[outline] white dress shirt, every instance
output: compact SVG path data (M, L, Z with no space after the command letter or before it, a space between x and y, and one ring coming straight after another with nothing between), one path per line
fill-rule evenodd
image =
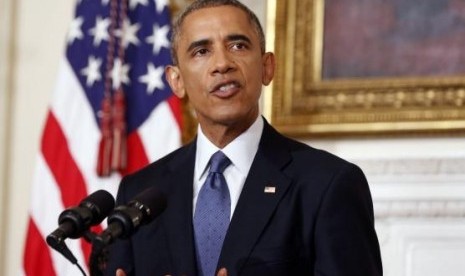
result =
M193 195L193 209L195 214L195 208L199 192L207 177L209 168L208 163L211 157L216 151L220 150L231 160L231 165L227 167L223 173L229 188L231 203L231 212L230 219L231 219L238 201L241 192L258 148L259 143L263 130L264 124L262 116L258 116L254 123L248 129L222 149L217 148L204 134L200 126L198 128L196 155L195 163Z

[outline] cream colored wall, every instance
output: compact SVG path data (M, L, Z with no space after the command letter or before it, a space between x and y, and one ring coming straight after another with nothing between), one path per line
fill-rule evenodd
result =
M30 186L42 128L48 104L55 81L58 62L63 54L66 30L73 13L73 1L51 0L34 1L30 0L0 0L0 189L0 275L18 275L21 264L27 218ZM465 159L465 139L448 137L436 138L416 137L418 138L306 140L311 145L326 149L345 158L359 162L368 173L375 203L383 207L384 213L378 213L377 225L382 246L386 275L396 276L405 275L420 275L421 269L430 263L422 263L421 254L428 251L407 251L410 249L424 248L430 243L412 244L407 237L419 229L426 236L425 240L436 242L432 248L440 244L441 252L458 252L455 244L448 248L447 240L464 242L465 236L449 236L437 230L444 226L445 232L458 233L464 227L465 207L461 205L465 200L464 182L465 178L461 164ZM264 22L266 1L258 0L243 1L254 9ZM435 200L446 200L453 199L456 204L443 207L430 204ZM12 49L16 54L10 63L8 56ZM14 29L14 46L8 38ZM410 204L408 211L400 205L406 201ZM407 241L403 244L393 243L394 240ZM419 263L405 263L407 259L415 261ZM441 275L460 275L447 273Z
M11 95L10 92L10 83L9 72L11 64L9 55L12 48L11 41L11 31L10 29L11 23L12 6L10 1L0 0L0 267L4 267L4 251L2 250L4 247L6 235L4 226L6 222L6 209L3 203L6 202L7 185L6 184L7 179L8 141L7 133L9 133L9 108Z
M73 7L73 1L44 0L40 1L24 0L0 0L1 5L0 10L0 30L2 51L0 55L5 55L4 47L12 46L15 54L9 65L2 57L0 75L2 79L9 75L6 85L11 82L10 90L5 91L4 83L0 81L2 92L0 100L1 109L0 114L2 129L0 138L1 150L0 168L2 189L6 193L0 203L4 214L1 229L4 235L0 247L1 252L0 275L17 275L21 266L22 255L27 219L27 211L30 194L30 187L35 164L35 158L38 151L40 137L49 100L55 81L58 63L64 48L66 29L72 17ZM9 32L13 32L13 46L3 40ZM3 132L8 124L11 128L3 136ZM5 108L6 103L10 105L9 110ZM44 197L48 196L44 190ZM16 8L12 9L13 3Z

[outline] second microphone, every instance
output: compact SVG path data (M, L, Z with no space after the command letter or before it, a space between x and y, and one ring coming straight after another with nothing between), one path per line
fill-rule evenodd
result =
M111 244L118 238L127 238L134 234L140 226L149 223L163 212L167 206L166 197L157 188L149 188L139 194L126 205L122 205L115 208L112 214L109 215L107 220L108 228L95 238L93 242L96 250L100 250L107 245Z

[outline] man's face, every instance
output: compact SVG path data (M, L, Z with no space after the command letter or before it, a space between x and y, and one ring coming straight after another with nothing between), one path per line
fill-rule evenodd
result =
M166 74L167 78L174 93L180 97L187 95L203 128L218 124L228 126L246 126L251 124L258 115L259 111L258 103L262 85L268 85L274 76L274 57L271 53L261 54L259 38L256 30L243 11L235 7L229 6L219 6L221 7L206 8L195 11L188 15L183 22L177 46L178 66L167 67Z

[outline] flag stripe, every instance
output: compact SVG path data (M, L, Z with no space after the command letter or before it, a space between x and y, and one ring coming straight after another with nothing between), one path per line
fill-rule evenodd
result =
M141 126L138 131L146 152L150 160L155 160L165 155L179 146L181 139L181 131L172 131L177 129L178 124L176 118L173 114L173 112L169 105L165 102L158 105L153 111L147 120Z
M75 162L73 157L69 151L66 139L61 129L52 112L49 112L44 131L41 150L42 150L43 156L54 177L60 191L62 203L65 208L73 206L77 206L82 198L86 197L87 193L87 189L81 173ZM91 246L83 238L80 242L86 260L90 257Z
M64 209L61 197L61 193L52 173L49 168L42 154L38 154L36 170L34 176L32 190L32 195L38 195L31 198L31 206L30 210L31 216L36 224L37 228L42 235L40 238L43 242L47 234L51 233L57 226L58 217L61 211ZM52 251L51 255L54 267L58 275L66 275L66 271L75 273L77 268L70 266L68 261L56 251ZM84 258L80 244L80 240L67 239L66 243L71 252L74 254L80 264L84 264ZM39 251L36 255L44 253Z
M52 260L46 244L44 240L32 218L30 218L27 233L26 245L24 257L24 268L26 275L45 276L52 276L56 275L52 264ZM36 252L43 252L43 254L36 254ZM38 266L42 269L37 270Z
M122 171L123 175L127 174L132 173L138 169L148 164L149 162L148 158L146 154L141 140L137 132L132 132L127 138L127 146L131 149L131 153L128 157L126 170Z
M87 188L81 173L74 160L68 148L67 142L61 128L52 112L49 112L44 131L44 134L42 144L42 153L59 187L62 201L65 208L78 205L81 200L88 195ZM80 239L81 245L86 261L89 257L91 252L91 245L83 239ZM102 231L101 226L97 226L92 229L98 232Z
M65 208L77 205L80 199L84 198L87 194L87 190L81 173L75 162L73 157L69 151L66 139L61 129L52 112L49 112L44 131L41 150L46 161L61 191L61 197Z

